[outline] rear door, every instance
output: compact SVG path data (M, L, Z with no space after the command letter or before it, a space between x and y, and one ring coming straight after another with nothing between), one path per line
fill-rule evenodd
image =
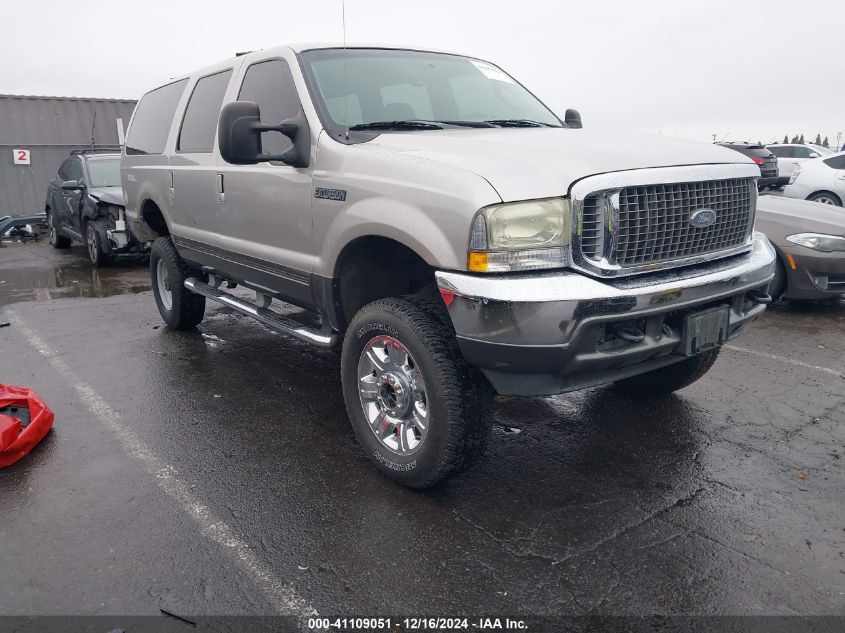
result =
M841 201L845 202L845 154L842 154L823 159L824 163L833 170L834 178L834 189Z
M276 295L300 305L308 305L312 302L310 280L314 262L314 242L311 212L312 188L312 167L296 168L277 161L248 165L232 165L219 158L217 181L218 210L213 219L214 244L226 251L241 278L273 291ZM260 107L262 123L275 124L296 116L302 108L289 61L280 57L253 60L243 66L232 96L234 100L255 102ZM291 140L276 132L262 134L263 153L275 155L283 154L291 148Z
M217 215L219 211L215 193L216 156L214 150L219 112L234 69L228 67L212 71L199 77L188 87L189 95L176 136L175 145L169 161L167 181L172 208L173 233L178 245L199 245L214 242L214 235L217 229Z

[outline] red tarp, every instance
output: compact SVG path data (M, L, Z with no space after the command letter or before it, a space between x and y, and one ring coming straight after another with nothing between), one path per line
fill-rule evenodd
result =
M30 422L27 426L22 426L21 420L7 414L0 414L0 468L6 467L28 454L38 442L44 438L52 426L54 419L54 414L31 389L0 384L0 410L9 406L28 409Z

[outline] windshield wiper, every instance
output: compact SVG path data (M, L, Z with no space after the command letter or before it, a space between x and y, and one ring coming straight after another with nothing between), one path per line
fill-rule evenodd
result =
M487 128L496 127L491 122L485 121L454 120L439 120L431 122L447 125L474 128Z
M485 122L502 127L561 127L556 125L525 119L500 119L496 120L488 120Z
M357 124L349 127L350 131L359 130L375 130L384 129L407 130L442 129L442 126L432 123L421 121L414 121L409 120L405 121L380 121Z

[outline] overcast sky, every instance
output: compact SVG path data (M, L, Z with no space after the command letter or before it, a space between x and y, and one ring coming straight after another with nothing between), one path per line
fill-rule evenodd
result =
M561 115L566 107L579 108L586 127L635 130L709 140L715 132L719 139L782 140L784 134L829 135L832 144L838 131L845 129L845 0L739 0L587 1L581 2L526 0L346 0L347 41L447 49L491 60L510 72ZM81 0L71 3L48 0L3 3L4 36L0 41L0 93L135 98L171 77L231 56L236 52L292 42L341 41L341 0L203 0Z

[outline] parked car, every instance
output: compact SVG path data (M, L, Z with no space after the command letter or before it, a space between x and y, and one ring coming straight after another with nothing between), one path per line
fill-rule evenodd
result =
M113 149L108 151L91 149L73 151L60 167L57 174L48 186L45 206L50 242L55 248L67 248L75 241L85 244L92 264L96 266L107 265L118 257L148 252L148 245L137 240L126 225L124 196L120 181L120 154Z
M795 167L788 185L784 189L784 196L809 200L835 206L842 207L845 199L845 151L827 157L805 161ZM845 222L845 212L842 217Z
M763 145L744 142L718 143L718 144L738 152L750 158L759 167L760 173L760 177L758 180L758 187L761 191L767 187L775 188L778 183L777 160L773 153L771 152Z
M756 227L768 237L778 254L776 273L769 292L775 301L781 297L806 300L819 300L839 297L845 294L845 225L843 213L827 205L777 196L760 196L758 203Z
M835 151L821 145L809 144L789 144L779 143L766 146L777 157L778 178L777 187L782 187L788 183L794 169L796 165L804 161L812 159L832 155Z
M354 431L367 456L388 478L421 489L466 469L481 457L490 434L493 393L532 396L555 394L608 383L643 397L657 397L695 382L713 366L722 343L737 336L764 311L776 254L763 235L753 232L759 168L740 153L707 143L583 130L579 113L569 109L563 121L500 67L475 58L417 50L304 46L274 48L230 59L169 82L141 97L129 126L121 170L129 222L140 239L154 240L149 269L158 310L169 329L190 329L203 321L206 299L217 301L274 329L320 347L342 347L340 359L343 394ZM270 309L273 299L295 304L319 314L322 326L306 326ZM235 283L255 291L254 304L224 290Z

